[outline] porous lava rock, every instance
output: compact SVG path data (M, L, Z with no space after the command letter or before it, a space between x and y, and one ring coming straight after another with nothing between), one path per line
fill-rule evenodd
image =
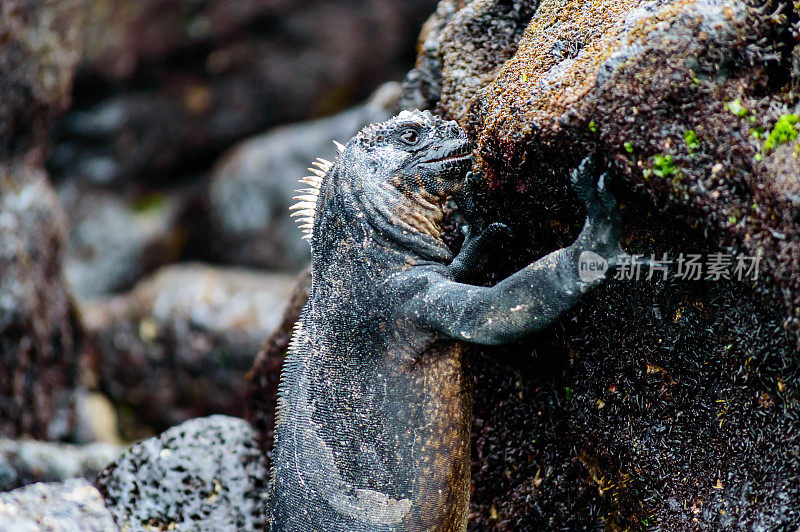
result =
M42 439L66 437L72 426L71 395L76 384L78 329L60 272L64 241L63 228L64 215L41 167L43 155L46 151L49 128L56 116L69 105L73 74L80 55L79 34L83 23L79 1L56 2L8 0L0 5L0 175L0 437L30 436Z
M220 415L190 420L159 435L135 444L128 449L97 478L96 485L103 495L107 506L120 528L126 530L221 530L260 531L264 529L266 510L266 466L258 445L256 432L244 420Z
M118 530L97 489L84 479L69 479L62 483L37 483L5 493L0 493L0 529L17 532L112 532Z
M113 460L119 455L122 450L120 446L104 443L95 443L84 445L77 445L29 440L18 440L0 439L0 491L11 490L21 486L38 482L62 481L78 477L92 480Z
M60 269L64 245L63 212L42 170L16 163L9 166L0 164L0 437L18 437L24 435L41 439L61 438L67 435L72 425L72 395L77 383L79 356L78 342L79 328L69 296L61 277Z

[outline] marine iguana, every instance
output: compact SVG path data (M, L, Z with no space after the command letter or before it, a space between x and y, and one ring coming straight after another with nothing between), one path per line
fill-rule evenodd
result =
M319 159L296 208L312 248L312 282L309 299L297 323L281 378L272 476L269 488L268 521L272 531L453 531L466 529L470 486L471 379L462 343L497 344L509 342L546 327L576 303L587 290L603 281L601 277L584 283L577 272L580 253L590 251L608 259L619 255L620 216L602 176L597 183L588 159L573 173L572 184L588 210L585 226L572 246L554 251L490 288L459 283L459 277L484 262L487 241L503 230L497 223L478 234L470 234L455 258L441 239L440 224L446 199L460 192L472 162L470 141L457 123L445 121L425 112L403 112L388 121L367 126L343 147L334 163Z

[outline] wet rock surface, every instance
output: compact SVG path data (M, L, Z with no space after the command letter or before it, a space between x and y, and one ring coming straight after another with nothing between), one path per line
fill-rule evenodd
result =
M485 280L492 284L547 251L568 244L583 221L566 186L568 173L588 152L601 154L615 178L611 186L622 205L627 230L624 247L631 252L675 259L682 253L762 256L758 281L661 279L613 282L594 293L555 326L529 341L499 349L476 349L473 356L476 390L471 530L530 530L603 526L615 529L793 529L800 525L798 431L798 369L797 332L800 241L796 206L798 85L797 16L788 3L546 1L443 3L439 9L464 8L440 18L404 88L401 103L422 105L461 122L478 144L477 167L484 177L480 203L488 218L508 223L516 236L498 252L498 270ZM519 40L488 37L500 26Z
M120 446L101 443L82 445L75 445L26 440L16 440L0 439L0 492L11 490L24 485L39 482L63 481L70 478L81 477L91 481L113 460L123 451Z
M377 90L368 102L330 117L276 128L262 135L252 138L237 146L223 158L211 176L207 195L209 230L203 231L195 245L199 248L198 253L220 262L294 271L297 271L310 261L309 244L301 238L295 220L287 216L298 186L298 180L309 173L308 168L317 157L333 160L337 152L332 140L346 141L356 134L363 126L389 118L388 108L394 107L400 86L395 83L387 83Z
M224 269L192 264L167 267L140 283L129 293L109 299L85 303L81 308L97 384L118 406L134 411L135 417L156 430L161 430L191 417L213 413L243 414L244 378L263 342L279 322L282 309L290 295L292 276L253 272L234 268Z
M135 530L154 528L174 530L224 530L263 531L266 508L266 480L268 473L263 457L259 450L255 431L243 420L220 415L195 419L173 428L158 436L133 445L97 479L96 485L103 494L106 504L120 528Z
M112 532L118 530L97 489L83 479L72 479L61 483L38 483L6 493L0 493L0 529L17 532L32 532L36 531L57 532Z

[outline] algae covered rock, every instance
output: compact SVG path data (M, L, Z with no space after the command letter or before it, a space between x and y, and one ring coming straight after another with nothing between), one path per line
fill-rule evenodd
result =
M484 175L478 201L487 218L508 223L516 236L497 252L496 271L484 280L491 284L552 249L568 244L578 231L582 215L567 186L567 172L589 153L597 154L611 171L613 191L621 203L626 228L625 249L668 261L669 275L645 270L638 280L614 280L590 296L554 327L525 342L499 349L477 349L473 361L476 389L471 529L528 530L605 526L614 529L795 529L800 523L800 402L800 357L797 338L800 313L800 248L798 188L798 15L790 2L478 1L443 1L431 22L416 67L405 81L401 104L430 108L461 123L478 145L476 168ZM705 268L697 281L677 274L689 254L699 254ZM727 275L709 275L708 262L727 261ZM739 260L758 267L736 276Z
M266 508L266 480L268 472L258 446L255 431L242 419L218 415L192 420L170 429L159 436L135 444L127 450L98 477L96 484L117 524L124 530L162 529L167 530L224 530L263 531Z

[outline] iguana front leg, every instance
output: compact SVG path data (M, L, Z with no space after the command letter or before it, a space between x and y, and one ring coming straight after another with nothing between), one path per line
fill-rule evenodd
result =
M587 157L572 175L572 186L584 203L587 211L587 218L583 229L573 245L553 252L519 271L492 287L473 286L455 282L439 274L431 272L424 274L425 287L410 301L407 309L418 324L452 338L482 344L501 344L516 340L548 326L576 303L586 291L602 282L602 276L584 282L579 275L579 259L582 253L589 251L607 260L613 266L618 255L625 254L619 247L621 221L616 202L607 189L608 174L601 175L595 186L593 164Z
M457 206L464 219L465 239L459 252L448 267L456 281L463 281L481 274L487 267L489 258L499 242L503 239L509 237L511 233L510 229L504 224L497 222L491 224L485 228L474 201L478 178L473 172L467 172L463 189L454 199Z

